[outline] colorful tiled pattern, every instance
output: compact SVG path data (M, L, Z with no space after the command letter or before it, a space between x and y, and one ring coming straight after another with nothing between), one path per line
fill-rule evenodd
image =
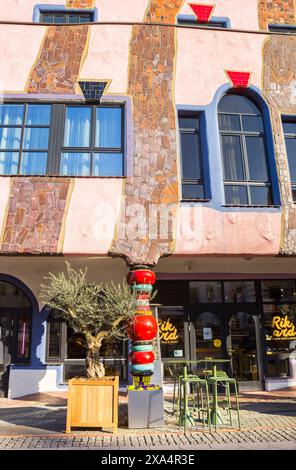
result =
M12 179L12 183L5 229L1 249L1 253L58 253L58 247L70 184L70 178L16 177Z
M79 85L86 100L91 100L100 101L108 82L86 81L79 81Z
M67 8L92 8L94 4L94 0L67 0L66 4Z
M191 7L197 18L197 21L201 23L208 23L213 13L215 6L216 5L196 4L189 3L190 8Z
M232 71L227 70L225 71L228 77L231 81L234 88L245 88L249 86L249 85L251 74L250 72Z
M295 9L296 7L295 0L258 0L258 7L259 25L260 29L267 30L268 28L268 24L295 24Z

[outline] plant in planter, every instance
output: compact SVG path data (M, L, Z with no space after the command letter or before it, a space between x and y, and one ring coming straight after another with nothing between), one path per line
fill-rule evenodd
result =
M70 264L66 263L66 274L62 272L57 274L49 273L41 287L40 296L44 303L57 310L75 332L80 334L85 338L86 346L86 371L87 379L73 379L69 381L67 421L67 432L74 426L117 427L118 389L118 377L105 377L105 368L100 356L100 350L102 342L113 336L123 340L126 336L126 322L133 316L137 306L137 299L136 294L132 292L126 284L113 284L91 283L86 280L87 269L75 271Z

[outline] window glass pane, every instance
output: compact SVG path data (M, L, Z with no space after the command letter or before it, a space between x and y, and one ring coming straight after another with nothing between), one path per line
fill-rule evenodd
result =
M219 114L218 116L219 122L219 126L220 130L229 130L240 131L241 129L240 123L240 119L238 115L223 114Z
M91 153L62 153L60 174L66 176L90 176L90 167Z
M227 282L225 280L224 285L225 302L237 303L244 302L255 302L256 300L255 287L255 283L252 281L233 281Z
M58 24L62 24L67 22L67 16L64 14L60 15L54 15L54 23Z
M41 22L46 23L53 23L54 19L53 15L45 14L41 16Z
M122 112L121 108L96 108L96 147L107 148L121 148L122 143L121 140L121 118Z
M248 205L248 201L247 190L246 186L235 186L225 185L225 203L227 204L240 205Z
M50 105L28 105L27 110L26 125L50 125L51 107Z
M159 322L158 320L159 330L159 337L161 349L161 354L162 358L175 358L175 359L184 357L185 353L184 342L184 317L183 310L164 308L158 310L158 314Z
M231 348L231 359L234 378L241 381L250 381L259 380L258 373L257 351L256 344L256 333L254 320L251 314L240 311L242 312L235 313L232 317L229 324L230 328Z
M296 302L296 297L295 280L270 280L262 282L263 302L282 302L291 301Z
M296 316L295 305L283 305L265 304L264 307L265 331L266 335L266 353L268 369L268 375L275 377L287 377L291 375L290 364L289 358L291 353L295 353L296 345Z
M181 133L182 162L182 178L187 179L202 179L200 159L199 140L198 134L194 133L194 134Z
M222 339L221 325L216 315L210 312L204 312L198 316L196 321L194 323L196 330L196 357L200 358L209 357L214 358L218 358L222 357L223 352L222 347ZM203 368L206 366L202 363L201 367ZM217 364L217 369L219 369L219 364Z
M79 18L79 22L82 23L92 22L92 16L90 15L80 15Z
M16 355L18 359L28 359L30 355L30 337L31 321L31 317L30 313L23 313L19 315L17 327L17 348Z
M25 149L36 149L34 150L44 149L44 150L48 149L49 129L47 128L25 128L24 134L23 147Z
M69 147L90 147L91 118L92 109L88 107L84 107L67 107L66 122L65 127L64 146Z
M250 187L251 197L251 204L258 205L272 205L273 201L272 200L271 189L270 187L262 186L264 187L256 186L252 186Z
M224 165L224 179L227 180L240 181L245 179L244 174L242 158L241 145L241 141L239 136L221 136L222 144L222 149Z
M62 322L60 321L50 321L52 322L48 322L49 334L48 356L51 358L60 358L61 354L61 349L62 327Z
M242 116L242 120L243 128L244 131L255 132L263 132L263 121L261 116Z
M47 158L47 152L34 152L36 153L23 152L21 160L20 170L20 174L27 175L41 175L46 174Z
M198 117L195 117L186 116L182 117L179 117L179 128L182 129L199 129L199 121Z
M3 125L22 125L23 118L24 106L22 105L13 105L3 104L1 105L0 106L0 124Z
M182 198L185 199L204 199L204 188L202 184L182 184Z
M69 23L73 24L78 23L79 23L79 15L75 14L70 14L69 17Z
M239 95L226 95L221 99L218 107L218 111L224 113L222 112L226 112L245 114L252 114L259 115L261 114L259 110L255 104L247 98L243 96Z
M294 202L296 202L296 187L292 187L292 197Z
M3 175L10 174L17 174L18 170L19 153L17 152L0 152L0 174L5 174Z
M93 176L123 176L123 155L115 153L101 153L99 154L94 154L93 163Z
M296 182L296 138L286 138L285 140L289 166L290 176L292 182Z
M69 326L67 329L67 358L70 359L84 359L86 356L86 343L85 339L83 335L79 333L75 333Z
M190 303L222 303L222 286L220 281L203 281L201 282L197 281L193 281L189 283L190 293Z
M31 308L31 303L23 292L18 288L14 285L4 281L0 281L0 306L6 308L12 308L27 307Z
M296 134L296 122L283 122L283 128L284 134Z
M21 135L21 128L0 128L0 149L19 149L20 147Z
M263 137L254 137L246 136L246 143L248 159L249 166L250 180L263 181L265 182L269 180L268 172L267 167L266 155L264 141Z

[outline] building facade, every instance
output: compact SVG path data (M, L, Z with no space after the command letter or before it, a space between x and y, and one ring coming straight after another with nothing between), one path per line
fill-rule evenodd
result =
M89 280L122 281L132 266L151 266L157 275L157 307L163 364L170 358L198 359L205 357L230 358L228 371L240 381L241 388L270 390L296 385L296 89L296 8L294 0L219 0L195 3L182 0L63 0L47 0L43 5L31 0L7 0L0 14L1 56L0 81L0 368L2 393L15 397L37 392L65 389L69 378L83 372L85 351L82 339L43 305L39 297L40 284L48 273L64 270L66 259L75 267L87 267ZM114 341L105 345L102 351L108 373L118 373L123 382L127 380L127 344ZM169 367L164 367L165 375L169 381Z

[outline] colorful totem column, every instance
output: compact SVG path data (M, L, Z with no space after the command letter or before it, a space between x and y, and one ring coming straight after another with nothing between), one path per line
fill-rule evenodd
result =
M135 389L145 390L150 385L151 377L154 371L154 362L155 358L153 350L153 340L157 334L158 326L150 308L150 301L153 288L156 278L155 273L149 269L144 268L131 270L127 277L127 281L131 288L137 292L137 309L134 318L128 323L128 335L132 342L131 351L129 357L130 365L130 370L133 377L133 384Z

